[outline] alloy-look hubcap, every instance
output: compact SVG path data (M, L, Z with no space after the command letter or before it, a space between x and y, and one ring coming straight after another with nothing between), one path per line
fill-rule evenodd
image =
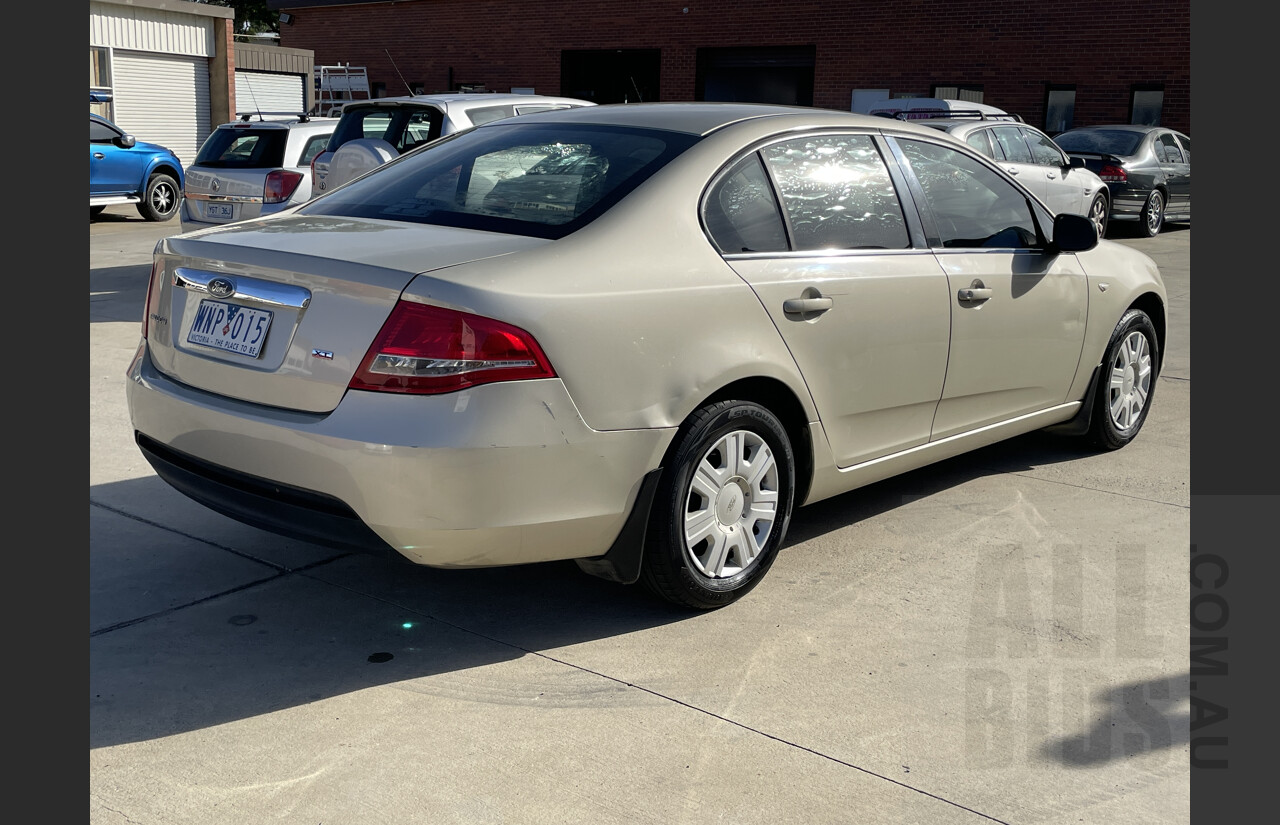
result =
M756 433L743 430L726 434L707 450L697 464L691 481L684 512L685 550L696 569L710 578L725 578L739 574L755 563L772 532L777 513L779 474L777 463L767 443Z
M1119 348L1111 365L1109 388L1109 408L1112 421L1118 430L1125 431L1133 427L1140 417L1150 392L1151 372L1151 355L1147 339L1142 333L1136 331L1130 333Z

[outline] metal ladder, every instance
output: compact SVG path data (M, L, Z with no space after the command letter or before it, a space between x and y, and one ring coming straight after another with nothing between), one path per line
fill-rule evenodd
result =
M311 114L322 117L337 116L345 103L355 100L368 100L372 98L366 67L353 67L348 64L318 66L314 68L315 82L315 105Z

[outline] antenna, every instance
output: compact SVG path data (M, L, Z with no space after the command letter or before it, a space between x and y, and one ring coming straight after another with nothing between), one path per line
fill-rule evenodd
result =
M251 83L247 72L244 77L246 88L249 92L254 111L258 114L260 121L264 120L259 106L256 101L256 97L253 92Z
M411 96L414 94L413 90L404 78L394 61L389 51L384 48L384 51L387 55L395 70Z

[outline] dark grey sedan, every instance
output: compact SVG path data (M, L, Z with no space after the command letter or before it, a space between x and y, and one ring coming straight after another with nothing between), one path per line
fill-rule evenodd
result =
M1070 129L1055 136L1054 141L1071 156L1084 159L1087 167L1107 183L1112 196L1110 221L1136 221L1141 233L1149 238L1158 235L1166 222L1189 222L1191 218L1190 153L1190 137L1165 127L1138 125L1103 125Z

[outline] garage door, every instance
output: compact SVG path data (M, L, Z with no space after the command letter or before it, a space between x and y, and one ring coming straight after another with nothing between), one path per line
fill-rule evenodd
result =
M235 75L236 87L236 113L262 112L298 115L306 112L303 77L298 75L237 70Z
M113 76L114 107L117 125L140 140L159 144L173 150L185 166L193 162L200 146L210 131L210 95L207 58L155 54L118 50L114 53Z

